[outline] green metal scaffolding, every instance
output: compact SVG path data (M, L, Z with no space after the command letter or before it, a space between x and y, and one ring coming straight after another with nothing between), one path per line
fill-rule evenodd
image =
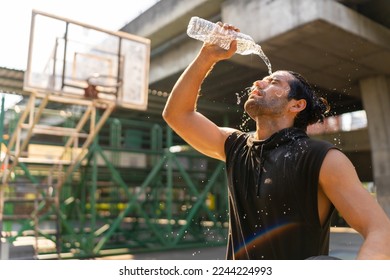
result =
M65 163L59 170L49 164L36 162L18 163L13 170L9 180L1 185L3 204L1 216L3 240L10 244L16 244L22 240L29 240L35 250L36 258L43 259L91 258L111 255L130 254L184 248L194 248L226 245L228 223L227 185L223 163L203 156L189 147L162 122L108 118L100 131L76 165L70 169ZM46 139L32 138L29 145L36 144L61 147L69 140L63 136L60 142L54 143L47 143ZM73 115L63 122L63 127L73 127L77 121ZM11 136L16 125L8 125L6 133ZM60 188L56 187L58 180L63 180ZM7 140L1 139L6 147ZM15 112L15 121L19 117ZM1 131L5 129L2 124Z

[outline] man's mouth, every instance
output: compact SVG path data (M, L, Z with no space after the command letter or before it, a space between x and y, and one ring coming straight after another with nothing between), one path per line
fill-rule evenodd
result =
M263 90L256 86L252 86L250 91L250 95L252 95L263 96L264 94Z

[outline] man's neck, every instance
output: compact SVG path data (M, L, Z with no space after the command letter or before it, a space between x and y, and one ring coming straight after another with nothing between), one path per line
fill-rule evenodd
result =
M278 121L274 122L276 121L257 120L256 123L256 132L254 133L254 137L258 140L265 140L275 133L283 129L294 126L290 122Z

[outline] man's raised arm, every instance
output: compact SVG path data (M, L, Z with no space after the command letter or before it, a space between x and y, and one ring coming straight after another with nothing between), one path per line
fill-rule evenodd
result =
M224 143L229 134L233 132L233 129L225 128L221 128L200 113L196 111L197 100L201 85L206 76L217 62L225 59L229 59L235 52L237 47L236 41L233 41L229 50L225 50L215 45L204 44L202 48L196 57L183 73L174 86L168 99L162 115L164 119L175 132L194 148L205 155L221 160L225 161ZM227 26L224 28L233 28Z

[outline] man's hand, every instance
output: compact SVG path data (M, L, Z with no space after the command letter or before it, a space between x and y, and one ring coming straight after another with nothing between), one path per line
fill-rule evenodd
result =
M201 50L201 55L207 56L206 57L211 60L215 62L215 63L219 61L228 59L232 57L235 53L237 49L237 41L233 40L230 45L230 49L226 50L222 48L217 45L209 43L204 43L204 44ZM223 24L220 22L216 23L219 25L223 28L227 30L232 30L236 32L237 32L241 31L239 29L231 25L227 24Z

